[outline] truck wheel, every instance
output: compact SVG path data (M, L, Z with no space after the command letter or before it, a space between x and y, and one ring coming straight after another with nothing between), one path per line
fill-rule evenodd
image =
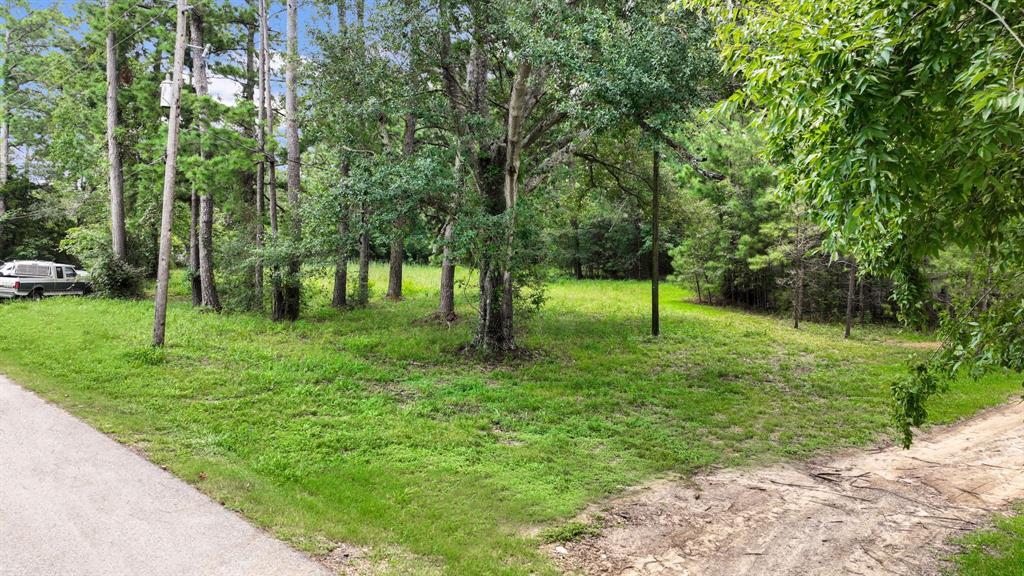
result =
M33 300L42 300L44 296L44 290L40 288L37 288L30 293L29 298Z

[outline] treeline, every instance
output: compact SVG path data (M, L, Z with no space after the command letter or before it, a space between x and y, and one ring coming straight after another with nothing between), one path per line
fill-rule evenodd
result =
M293 320L303 315L302 281L310 274L334 273L333 304L339 308L367 305L369 261L383 258L391 264L385 298L402 299L402 268L408 259L440 265L436 318L449 322L456 317L455 267L473 269L479 282L474 348L499 354L516 349L517 311L538 302L537 292L552 266L578 278L651 278L655 267L692 287L699 301L793 314L794 319L890 321L913 305L937 313L981 285L963 279L976 252L919 256L875 275L857 263L855 246L800 195L800 183L776 181L776 167L765 163L762 144L747 122L764 108L736 107L732 117L704 112L746 85L723 73L712 24L703 12L653 1L590 2L423 0L285 2L198 0L189 4L81 1L67 12L14 0L1 7L3 40L0 52L0 258L55 257L78 259L94 271L101 290L116 296L138 296L144 278L158 277L158 294L166 295L167 264L185 267L195 307L263 312L278 320ZM907 298L908 285L936 293L923 304Z
M544 234L568 197L619 185L612 195L631 196L639 218L657 187L650 160L655 147L704 178L720 177L700 167L701 158L678 137L682 124L727 92L706 20L688 10L665 11L662 2L594 3L427 1L276 3L255 0L242 4L211 0L190 3L78 2L68 11L35 8L16 0L3 7L2 177L0 198L8 197L10 149L24 150L30 180L48 190L37 198L70 221L59 249L89 265L110 294L131 295L143 276L158 276L155 341L160 344L168 262L187 267L195 306L266 311L276 320L302 316L302 280L309 272L334 267L336 307L363 306L370 297L366 271L370 258L387 256L391 269L386 298L401 299L403 262L412 256L441 264L437 316L450 321L455 315L454 269L462 265L479 273L475 348L492 354L515 350L516 314L552 262ZM26 244L1 230L1 255L25 254ZM0 199L0 227L28 214L22 207L9 211ZM586 190L572 184L588 172L591 182Z

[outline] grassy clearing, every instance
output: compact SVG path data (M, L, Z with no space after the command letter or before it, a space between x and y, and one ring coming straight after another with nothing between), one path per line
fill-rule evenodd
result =
M536 547L586 503L661 473L688 474L705 467L745 465L808 456L824 449L869 443L887 428L887 383L919 349L898 344L904 336L891 329L861 329L851 341L841 340L841 327L809 324L798 332L781 320L689 304L683 290L666 284L662 292L663 338L648 338L647 284L629 282L556 282L550 288L548 305L531 319L521 343L535 352L529 360L488 367L457 353L471 335L474 311L468 295L460 295L462 321L448 328L422 321L435 309L437 270L410 266L405 275L406 302L375 301L368 309L339 312L329 308L327 281L308 285L307 318L294 324L277 324L253 315L215 315L193 311L185 300L183 282L170 309L166 350L149 349L152 304L76 298L0 305L0 370L164 465L215 498L305 550L321 554L339 542L370 546L400 573L489 574L548 574L554 570ZM937 420L948 421L1001 401L1019 387L1019 379L993 377L980 384L960 383L934 407ZM371 277L377 288L386 284L386 266L374 266Z
M1024 573L1024 504L1017 508L1018 515L1012 516L1002 516L995 519L993 528L972 533L958 542L962 547L962 552L954 558L955 568L951 573L960 576L1019 576Z

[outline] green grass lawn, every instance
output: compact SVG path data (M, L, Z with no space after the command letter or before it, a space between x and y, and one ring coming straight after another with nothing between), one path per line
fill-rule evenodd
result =
M888 433L888 384L920 350L898 344L904 337L894 329L864 328L844 342L840 326L808 324L797 332L784 320L692 304L680 287L663 285L661 339L648 337L648 285L640 282L560 281L550 286L548 305L528 321L520 342L533 353L506 365L487 365L458 352L472 336L475 299L458 293L463 320L450 327L424 321L436 305L438 271L413 265L405 271L405 302L374 301L366 310L337 311L329 308L328 281L307 284L307 313L296 324L276 324L255 315L218 315L191 310L179 276L168 319L167 349L150 349L152 304L77 297L0 305L0 371L144 453L207 493L304 550L322 554L341 541L369 547L398 574L550 574L555 569L537 549L543 532L555 531L587 503L660 474L688 474L709 466L740 466L808 456L827 449L869 443ZM935 419L946 422L1003 400L1020 386L1019 378L992 377L980 383L959 383L933 406ZM386 283L386 266L374 266L371 277L378 294Z
M993 528L972 533L958 542L964 550L954 558L955 568L951 573L960 576L1021 576L1024 572L1024 505L1018 506L1017 515L996 517Z

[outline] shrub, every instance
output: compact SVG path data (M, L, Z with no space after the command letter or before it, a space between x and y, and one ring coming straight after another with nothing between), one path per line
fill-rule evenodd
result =
M103 296L113 298L130 299L139 298L142 294L143 279L144 275L142 270L131 265L127 262L109 253L100 257L93 269L91 278L94 291Z

